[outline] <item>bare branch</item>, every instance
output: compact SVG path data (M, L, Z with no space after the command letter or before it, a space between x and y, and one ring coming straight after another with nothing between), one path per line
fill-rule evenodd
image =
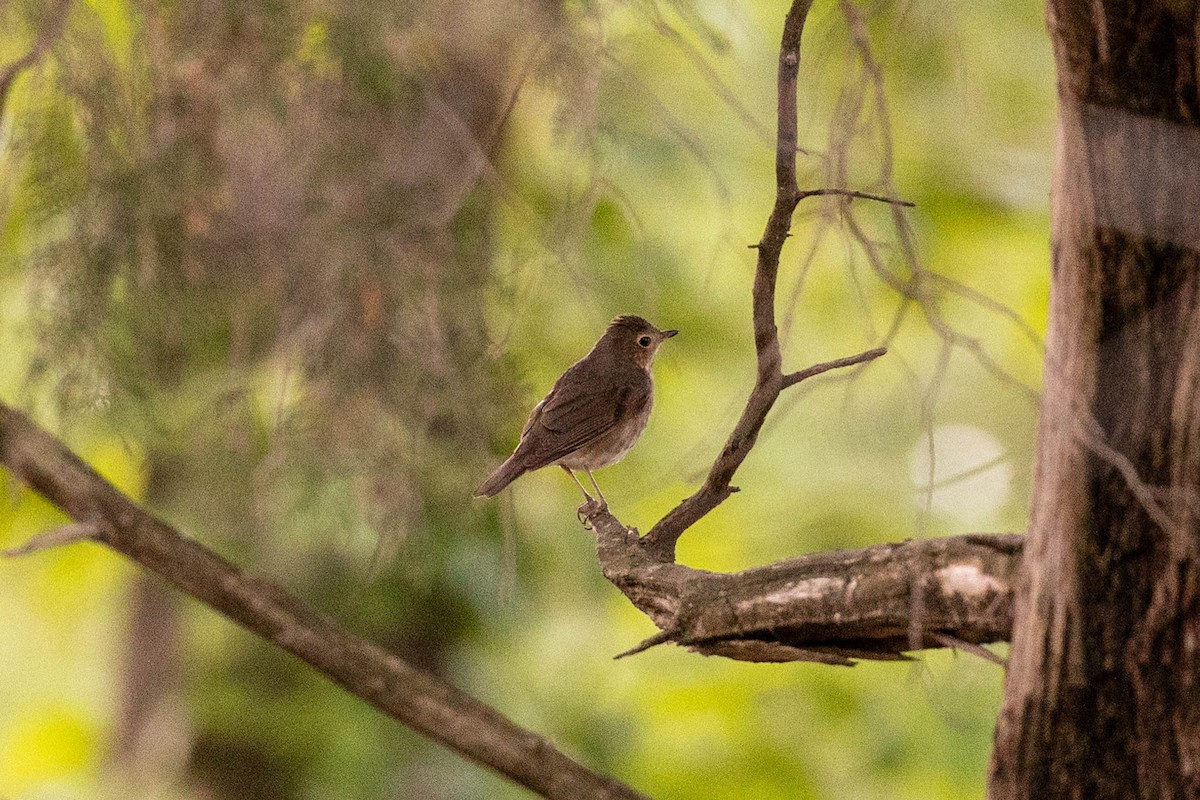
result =
M1006 370L984 347L979 339L955 328L947 321L938 306L938 294L932 290L932 284L939 284L947 290L1013 323L1038 349L1042 347L1040 336L1016 312L957 281L933 272L922 264L916 250L911 224L898 205L894 203L891 208L894 229L902 259L912 273L908 278L901 278L886 267L876 245L867 235L853 215L844 216L847 229L861 247L872 269L881 280L904 298L892 330L897 329L905 307L909 301L916 303L937 335L950 345L965 349L982 368L1003 383L1019 391L1035 407L1040 406L1040 393ZM889 106L884 86L883 69L874 52L864 14L852 0L840 0L839 4L872 93L878 134L881 141L879 185L886 194L894 194L894 155ZM858 130L865 96L860 91L854 95L853 110L840 128L848 133ZM845 178L848 162L843 158L833 179L838 182Z
M904 202L844 189L820 189L803 192L798 188L796 175L797 133L797 81L802 33L813 0L794 0L784 21L777 75L776 197L763 234L757 246L757 263L753 288L753 323L757 362L756 381L740 417L700 488L660 520L640 542L644 550L663 562L673 562L676 543L683 532L730 496L735 491L730 485L732 478L754 445L767 416L790 378L793 383L803 379L804 372L785 377L774 307L781 251L788 237L796 204L805 197L822 194L837 194L881 200L895 204L910 205Z
M101 477L60 442L17 411L0 402L0 463L78 522L79 526L65 526L77 535L85 526L97 533L97 540L164 578L176 588L220 612L253 633L302 659L346 690L414 730L548 799L646 800L645 796L613 779L591 771L557 750L549 740L517 725L491 707L428 672L412 666L378 646L353 635L269 581L253 577L145 511Z
M94 541L99 540L102 531L99 525L84 523L70 523L35 536L22 545L2 551L2 555L9 558L23 556L53 548L90 540Z
M1185 526L1174 520L1157 498L1155 488L1146 483L1139 474L1137 467L1128 456L1112 447L1108 442L1101 424L1087 408L1077 405L1074 412L1073 436L1095 456L1115 469L1121 476L1131 494L1141 505L1147 515L1168 537L1174 551L1181 557L1187 556L1195 547Z
M0 72L0 119L2 119L10 91L17 77L25 70L35 65L44 55L59 37L65 25L70 0L60 0L55 7L47 11L32 48L24 55L11 63Z
M930 271L928 275L930 280L940 283L946 287L949 292L956 294L1009 321L1030 343L1041 356L1045 354L1045 343L1039 333L1016 311L985 294L941 273Z
M964 641L948 634L939 632L932 634L931 638L948 648L958 649L972 654L1004 668L1008 667L1007 660L983 646Z
M866 363L884 355L888 352L887 348L880 347L854 355L816 364L805 369L783 376L783 388L787 388L807 379L831 370Z
M646 11L655 30L678 48L692 64L709 85L717 97L742 120L743 124L764 142L771 143L770 132L743 103L735 91L724 82L704 56L674 27L664 17L658 4L648 4Z
M861 191L838 188L824 188L820 189L802 190L797 193L797 201L802 200L808 197L817 196L842 196L850 198L867 199L892 205L911 208L916 206L914 202Z
M672 631L664 630L645 639L634 647L620 653L614 656L614 660L625 658L645 651L660 644L666 643L672 641L674 634Z

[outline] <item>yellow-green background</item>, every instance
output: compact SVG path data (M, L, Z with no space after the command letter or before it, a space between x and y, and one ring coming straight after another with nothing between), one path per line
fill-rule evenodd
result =
M658 356L655 412L641 444L599 478L618 517L644 530L696 485L737 415L754 375L748 303L754 250L772 199L774 70L782 3L567 3L564 12L599 45L592 87L531 76L514 107L497 160L502 193L494 202L495 250L483 306L450 312L483 315L513 395L497 399L491 450L448 465L435 501L401 535L307 508L245 547L213 508L223 496L196 485L171 520L253 571L270 575L356 631L439 624L448 607L457 614L440 672L585 763L660 798L961 798L981 795L1002 678L997 667L962 654L923 652L911 664L747 665L661 647L619 662L611 658L654 630L599 574L590 537L575 520L576 488L556 470L533 474L493 501L471 500L470 491L513 444L525 411L618 313L637 313L682 332ZM961 296L935 290L927 302L960 336L939 381L939 339L918 306L910 306L889 354L849 382L827 381L783 400L735 481L743 490L686 534L679 560L704 569L735 570L806 552L925 536L1024 529L1037 412L1027 393L987 372L964 344L969 336L1015 379L1037 390L1041 355L1010 321ZM991 4L876 3L864 6L885 78L898 193L918 206L909 213L920 263L1004 304L1039 331L1044 329L1048 273L1048 193L1053 131L1053 68L1040 5L1025 1ZM97 546L78 545L0 564L0 796L8 800L115 797L184 798L240 796L171 759L135 780L111 760L121 672L132 657L123 639L135 568ZM203 607L182 603L181 666L163 736L249 742L286 776L280 796L303 798L503 798L525 794L388 721ZM29 376L49 334L32 305L36 263L48 239L69 236L70 212L40 216L29 210L39 189L22 142L23 127L53 106L65 136L91 121L57 96L55 52L15 86L0 135L0 397L29 411L135 499L145 494L145 440L109 402L64 404L51 380ZM821 216L837 208L806 200L781 267L779 315L795 319L785 338L786 366L793 368L873 347L890 325L900 298L875 277L835 216L797 297L797 274ZM836 93L858 80L859 66L835 6L818 2L805 34L800 83L801 184L819 187ZM137 61L142 18L133 4L95 0L76 4L64 37L99 36L117 64ZM62 521L44 502L1 474L0 545L11 546ZM39 3L0 6L0 61L11 61L29 46ZM855 204L892 269L907 277L886 208ZM265 368L249 382L268 437L282 378ZM851 175L870 190L881 152L877 135L854 140ZM317 71L327 58L318 14L297 39L295 60ZM992 461L979 477L927 495L929 435L935 437L938 481ZM300 492L319 506L348 487L318 474ZM173 396L170 414L203 416L208 399ZM380 576L369 565L377 534L390 542Z

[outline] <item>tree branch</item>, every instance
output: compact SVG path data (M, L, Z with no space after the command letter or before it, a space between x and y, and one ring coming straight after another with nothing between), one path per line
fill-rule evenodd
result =
M783 387L787 388L809 378L814 377L828 371L869 362L887 353L887 348L879 347L862 353L825 362L811 366L803 370L788 374L783 377Z
M805 190L797 192L797 201L813 196L841 196L849 198L867 199L892 205L910 208L915 207L915 203L897 198L893 198L882 195L854 190L838 188L820 188L822 189Z
M11 558L27 555L49 549L83 541L97 541L103 531L100 527L91 523L71 523L37 535L32 538L24 544L0 552L3 556Z
M0 72L0 120L2 120L8 97L12 86L21 72L37 63L59 37L65 25L70 0L59 0L55 7L46 12L33 46L26 54L11 63Z
M90 468L60 442L17 411L0 402L0 463L79 523L60 530L83 533L163 577L175 587L220 612L253 633L302 659L346 690L414 730L548 799L575 800L579 798L645 800L645 796L613 779L591 771L557 750L549 740L515 724L496 710L428 672L418 669L379 647L348 632L269 581L254 577L147 513Z
M853 659L898 660L908 651L935 646L966 647L1007 640L1011 632L1013 595L1025 537L1014 534L971 535L883 544L861 549L812 554L736 573L714 573L660 560L639 545L636 533L624 527L609 511L593 504L584 511L596 533L599 559L605 576L663 630L620 656L628 656L669 640L700 653L748 661L805 661L849 665Z
M597 535L599 561L605 576L658 625L661 631L620 655L624 657L670 641L704 654L751 661L804 661L849 665L856 659L902 660L905 652L929 646L960 647L983 657L997 658L980 645L1007 639L1011 629L1013 583L1021 558L1020 536L972 536L879 545L865 549L811 555L733 574L710 573L675 563L675 545L685 530L738 490L730 481L752 448L767 416L783 390L829 370L868 363L888 352L882 347L784 374L774 311L780 257L797 203L810 196L837 195L911 206L907 201L846 189L799 190L796 180L797 127L797 81L800 43L811 0L794 0L785 20L778 66L778 125L775 202L759 244L753 291L753 320L757 364L756 381L739 420L701 487L640 538L596 503L580 510Z
M701 487L656 523L639 544L661 562L674 562L676 541L687 529L738 490L731 485L732 478L753 447L766 418L782 390L802 380L829 369L872 360L887 351L882 348L784 375L774 308L780 258L797 204L807 197L833 194L877 200L900 206L912 206L909 202L847 189L799 190L796 177L797 133L797 81L802 33L813 0L794 0L785 18L777 74L776 198L762 237L757 245L757 263L753 289L753 320L757 365L756 380L744 410Z

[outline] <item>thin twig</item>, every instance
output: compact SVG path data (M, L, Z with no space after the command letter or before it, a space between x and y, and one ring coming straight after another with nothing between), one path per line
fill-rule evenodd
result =
M94 523L70 523L46 532L36 535L23 544L0 552L3 556L11 558L27 555L49 549L89 540L94 541L100 539L102 528Z
M922 633L926 626L927 621L926 606L926 585L929 577L915 565L910 565L911 573L909 577L909 605L908 646L910 650L919 650L923 643Z
M803 190L797 193L797 200L802 200L808 197L817 196L827 196L832 195L876 201L891 205L912 208L917 205L913 202L872 193L855 190L838 188L823 188L821 189Z
M807 379L835 369L843 368L868 362L885 355L889 350L885 347L879 347L854 355L820 363L799 371L785 375L783 379L783 388L787 388Z
M875 246L852 215L845 216L847 227L867 255L871 268L885 284L919 306L930 326L945 341L968 352L982 368L1002 382L1020 391L1034 407L1040 407L1040 393L1006 370L985 349L979 339L955 329L947 322L938 306L939 295L930 289L930 284L940 283L948 290L1012 322L1036 346L1041 347L1040 337L1016 312L957 281L937 274L923 265L916 251L911 223L898 204L892 204L893 225L903 260L912 273L906 281L888 270ZM852 40L872 90L878 131L881 141L879 185L888 193L894 193L894 155L889 106L884 87L883 69L873 50L866 20L861 9L850 0L841 0L839 6L847 23ZM866 98L859 96L853 112L840 128L846 131L857 131L861 126L858 119L862 114L861 104ZM836 182L845 177L846 164L843 160L841 173L833 177Z
M1095 456L1115 469L1121 476L1130 492L1139 503L1147 515L1168 537L1173 551L1181 557L1187 557L1193 546L1185 527L1174 520L1155 495L1154 487L1146 483L1139 474L1137 467L1130 458L1110 445L1098 419L1087 409L1077 404L1074 415L1075 424L1073 433L1076 439Z
M734 90L723 81L700 51L663 17L660 5L651 3L646 5L653 26L663 37L678 47L709 85L715 94L742 120L743 124L764 142L771 143L771 137L768 130L743 103Z
M935 632L926 635L946 647L960 650L970 653L1007 669L1008 664L1007 660L981 645L968 642L945 633Z
M655 646L671 641L675 632L668 630L664 630L645 639L637 645L614 656L614 660L625 658L645 651Z
M1045 354L1045 343L1042 337L1029 322L1013 309L985 294L957 280L938 272L929 271L929 279L944 285L950 293L956 294L1009 321L1030 343L1041 356Z

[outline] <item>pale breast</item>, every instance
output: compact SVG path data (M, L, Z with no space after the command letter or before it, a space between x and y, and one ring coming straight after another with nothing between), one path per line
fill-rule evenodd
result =
M647 424L653 402L652 393L647 401L643 410L583 447L553 463L575 470L594 470L616 463L624 457L640 437Z

